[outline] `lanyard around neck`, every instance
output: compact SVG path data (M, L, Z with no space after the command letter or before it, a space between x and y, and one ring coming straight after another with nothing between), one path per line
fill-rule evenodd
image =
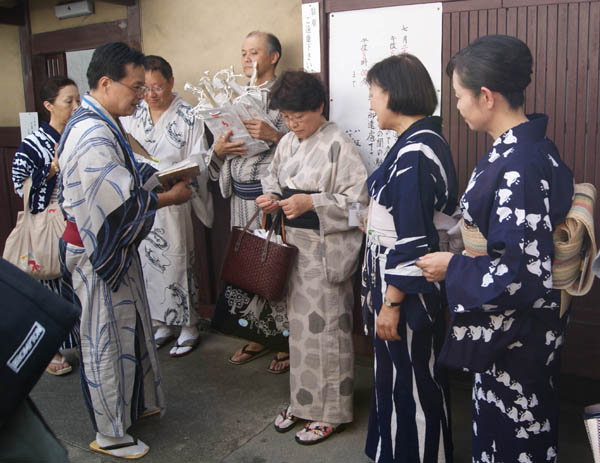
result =
M139 176L139 167L132 150L129 144L122 134L121 130L116 126L114 122L110 120L107 116L103 114L101 110L92 103L87 97L86 94L83 99L100 118L106 122L115 132L125 150L132 161L134 167Z

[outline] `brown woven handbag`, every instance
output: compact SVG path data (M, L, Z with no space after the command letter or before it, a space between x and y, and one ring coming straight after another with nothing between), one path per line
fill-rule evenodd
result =
M283 298L290 270L298 251L296 247L285 243L285 230L281 213L273 220L266 239L254 235L252 231L248 229L250 225L255 219L259 212L258 210L248 222L245 227L233 227L227 253L221 275L221 279L248 292L261 296L268 300L279 300ZM283 244L279 244L270 240L277 221L281 220Z

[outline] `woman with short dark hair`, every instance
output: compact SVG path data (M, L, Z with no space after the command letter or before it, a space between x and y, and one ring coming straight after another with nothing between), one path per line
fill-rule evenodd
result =
M452 444L450 432L448 389L445 373L438 368L437 359L444 331L443 300L440 284L427 283L415 264L416 260L429 251L438 249L439 239L434 223L434 214L453 214L457 204L457 180L449 146L442 135L440 118L432 115L437 105L436 92L428 72L419 59L412 55L404 54L390 57L374 65L367 74L371 107L376 114L380 129L394 130L399 136L380 166L367 180L371 199L366 227L367 237L366 257L363 266L363 299L366 330L375 328L374 346L375 356L375 383L366 448L367 456L378 462L416 462L425 463L452 462Z
M285 72L272 89L271 108L279 109L290 131L280 141L266 176L262 179L263 193L255 201L265 213L283 212L288 243L298 247L299 255L292 268L288 285L287 306L290 329L290 385L291 405L276 418L274 425L278 432L289 431L300 418L308 421L304 429L296 433L296 441L306 445L318 443L340 430L342 425L353 420L353 369L352 324L353 290L351 278L357 267L362 235L357 228L349 225L348 216L351 203L366 204L366 171L355 144L332 122L327 122L323 114L327 96L322 84L315 76L302 72Z
M446 67L457 98L457 107L470 129L488 133L494 141L487 153L477 164L460 203L464 218L463 235L467 255L433 253L423 257L418 264L427 280L433 282L445 279L452 325L439 358L444 365L473 372L473 426L472 451L473 461L532 462L557 462L558 391L559 355L568 316L562 313L560 290L553 289L553 230L563 222L570 207L574 189L572 172L561 160L554 143L545 136L548 116L540 114L526 115L523 108L524 92L531 80L532 56L526 44L514 37L495 35L479 38L455 55Z
M26 180L31 179L29 194L29 209L32 214L37 214L45 210L51 202L57 202L57 181L59 169L57 157L55 151L62 132L68 120L80 103L80 97L75 81L63 76L48 78L40 90L40 100L44 109L49 117L49 121L42 120L37 130L23 139L14 156L12 168L12 178L15 192L22 197ZM51 374L59 376L72 372L72 367L58 351L45 371ZM40 281L44 286L59 294L63 293L67 288L61 286L61 278ZM64 349L76 347L79 341L78 329L74 328L61 348Z

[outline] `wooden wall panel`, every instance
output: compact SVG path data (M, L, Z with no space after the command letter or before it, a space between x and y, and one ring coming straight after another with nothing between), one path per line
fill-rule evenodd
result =
M590 96L589 101L590 107L590 122L588 127L587 140L588 140L587 147L590 153L597 153L590 165L594 172L594 184L598 185L600 181L600 163L598 159L600 155L600 115L598 114L600 106L600 50L600 2L591 4L590 21L591 26L590 35ZM596 221L596 228L600 224Z

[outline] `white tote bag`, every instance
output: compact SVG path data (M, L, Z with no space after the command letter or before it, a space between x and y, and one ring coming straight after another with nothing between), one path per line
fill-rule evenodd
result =
M31 184L31 177L25 181L23 190L24 196L24 210L18 213L16 224L6 241L2 257L38 280L51 280L57 278L61 275L59 259L59 239L65 230L66 222L57 202L51 201L46 209L36 214L31 214L29 210L29 196Z

